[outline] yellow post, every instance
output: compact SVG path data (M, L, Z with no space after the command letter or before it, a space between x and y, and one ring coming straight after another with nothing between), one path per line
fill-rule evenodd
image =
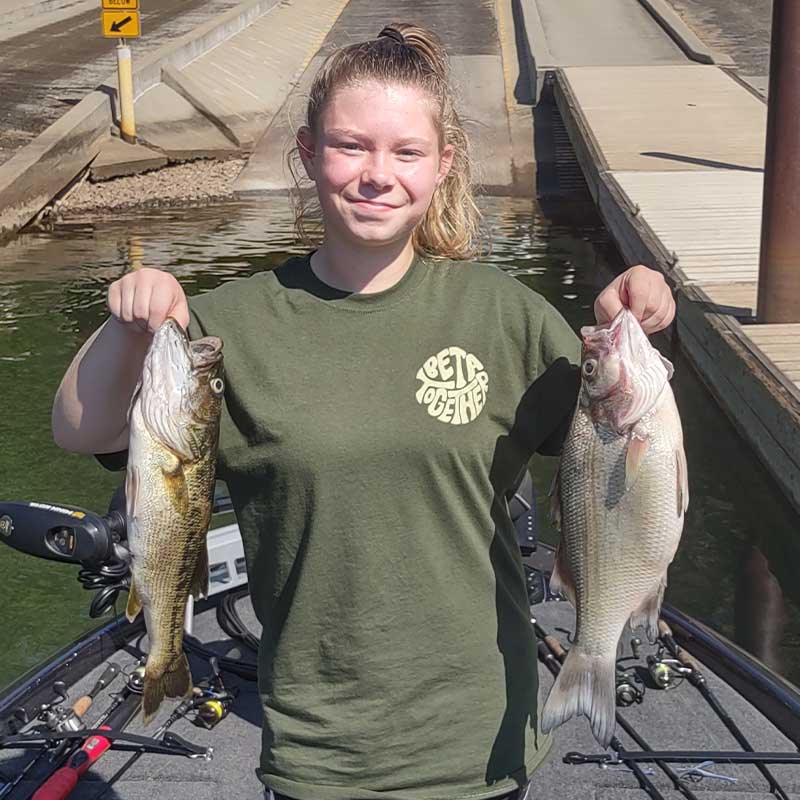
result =
M128 143L135 144L136 138L134 110L131 51L124 39L120 39L117 48L119 99L120 127L122 139Z

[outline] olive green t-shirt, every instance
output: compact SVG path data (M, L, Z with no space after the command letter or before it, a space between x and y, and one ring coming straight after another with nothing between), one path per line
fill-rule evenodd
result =
M191 300L191 338L213 333L224 340L226 384L217 476L227 482L244 542L252 601L263 628L259 658L259 689L264 711L260 779L275 791L300 800L460 800L498 795L524 782L541 759L547 744L537 729L537 657L520 557L505 498L535 452L557 449L577 396L578 339L559 314L541 297L495 267L471 263L416 260L397 285L377 294L349 294L325 285L312 273L308 257L299 257L272 271L237 280Z

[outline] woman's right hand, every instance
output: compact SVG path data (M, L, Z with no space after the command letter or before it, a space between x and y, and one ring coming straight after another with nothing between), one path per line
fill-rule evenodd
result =
M132 330L153 334L170 315L186 330L190 319L188 305L184 291L175 277L168 272L151 268L142 268L127 274L110 285L108 292L107 303L111 315L119 322L127 326Z

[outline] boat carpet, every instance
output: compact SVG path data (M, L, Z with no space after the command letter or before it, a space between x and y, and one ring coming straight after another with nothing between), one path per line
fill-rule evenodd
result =
M215 798L262 800L262 788L254 773L260 746L260 709L255 685L225 674L226 684L240 686L240 694L230 714L210 732L181 719L170 730L194 742L215 747L212 761L146 754L106 793L105 800L156 800L208 800ZM648 688L643 703L623 710L623 714L653 749L740 749L694 687L685 682L668 692ZM561 762L565 753L572 751L594 754L602 751L590 733L586 718L571 720L555 732L550 756L534 776L530 799L559 797L592 800L640 800L645 797L631 771L624 767L570 766ZM689 785L699 800L763 800L771 797L766 781L753 766L707 765L709 771L722 777L707 777ZM765 718L707 669L706 676L728 711L759 750L793 752L794 748ZM127 753L109 752L90 770L70 797L76 800L94 800L102 790L105 782L131 755ZM542 626L567 642L567 635L554 629L572 630L575 616L568 602L550 602L532 607L532 612ZM213 608L202 611L195 618L195 636L222 655L241 648L219 629ZM800 799L800 766L771 767L790 797ZM7 751L0 755L0 771L7 776L29 761L33 754ZM643 766L666 800L680 797L664 774L651 764ZM165 702L155 721L143 730L138 719L128 727L131 732L152 733L175 706ZM255 633L260 632L248 597L238 601L238 613ZM70 689L70 702L90 688L102 670L100 666ZM196 681L209 674L208 663L192 656L190 660ZM27 799L35 783L24 780L7 800ZM108 657L129 669L135 661L129 653L119 652ZM542 698L553 682L545 667L540 667ZM639 749L618 727L617 733L628 749ZM98 700L98 714L108 703L105 692ZM645 642L642 657L656 649ZM90 724L94 717L92 710L87 714Z

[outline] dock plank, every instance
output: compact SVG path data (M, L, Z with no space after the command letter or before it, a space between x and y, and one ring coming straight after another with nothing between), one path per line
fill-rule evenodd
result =
M711 283L757 282L760 245L761 211L763 188L763 173L736 170L708 171L674 172L613 172L611 176L646 223L668 251L676 254L679 266L687 283L701 283L705 286Z
M680 171L717 169L734 170L762 169L763 165L766 119L766 105L717 67L694 65L632 67L566 67L560 71L580 105L581 111L610 170Z

